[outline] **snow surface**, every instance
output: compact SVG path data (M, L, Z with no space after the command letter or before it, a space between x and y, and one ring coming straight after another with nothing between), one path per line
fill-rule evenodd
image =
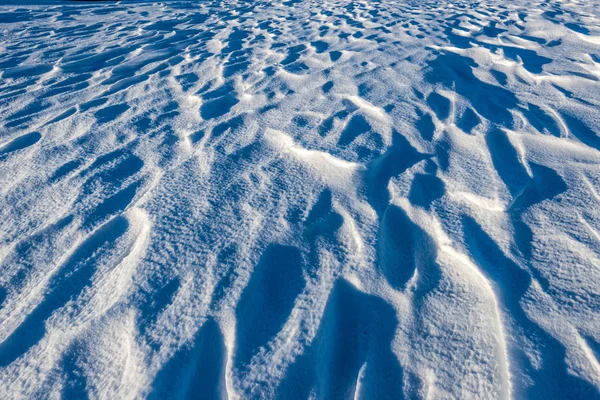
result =
M96 3L4 1L0 13L0 398L233 398L599 399L600 395L600 4L597 0L293 1L278 2L196 1Z

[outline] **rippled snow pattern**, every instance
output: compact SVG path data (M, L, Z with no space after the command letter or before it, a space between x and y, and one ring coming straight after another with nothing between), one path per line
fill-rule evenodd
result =
M551 399L600 398L600 11L597 0L400 1L169 2L75 3L0 5L0 398L12 398L184 398Z

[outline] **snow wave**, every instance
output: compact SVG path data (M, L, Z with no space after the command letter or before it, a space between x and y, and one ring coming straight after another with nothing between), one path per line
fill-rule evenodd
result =
M0 5L0 392L3 398L61 397L66 398L600 398L600 9L590 1L313 1L247 2L230 0L102 3L39 2L43 5Z

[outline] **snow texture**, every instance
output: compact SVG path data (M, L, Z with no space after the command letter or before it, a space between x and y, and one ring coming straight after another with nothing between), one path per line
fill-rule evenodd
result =
M215 1L117 2L15 1L0 4L0 398L131 399L229 398L336 399L600 399L600 4L597 0Z

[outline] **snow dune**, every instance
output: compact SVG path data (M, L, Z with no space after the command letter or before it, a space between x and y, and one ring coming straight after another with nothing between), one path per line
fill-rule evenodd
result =
M600 8L596 1L567 1L239 1L90 2L3 2L0 14L0 398L261 398L600 399Z

